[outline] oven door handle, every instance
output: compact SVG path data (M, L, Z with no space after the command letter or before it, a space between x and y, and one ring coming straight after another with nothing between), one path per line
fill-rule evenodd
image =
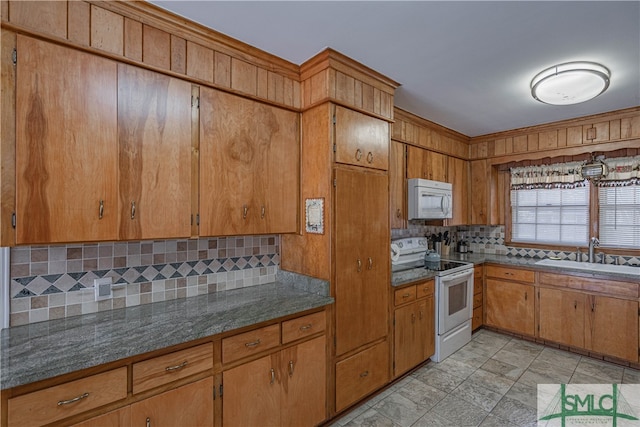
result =
M453 281L457 281L459 279L464 277L468 279L468 278L474 276L474 272L472 268L471 270L453 274L440 276L441 282L445 283Z

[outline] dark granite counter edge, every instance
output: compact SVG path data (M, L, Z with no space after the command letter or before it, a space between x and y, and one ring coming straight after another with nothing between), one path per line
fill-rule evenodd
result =
M223 333L332 304L334 299L328 296L328 282L293 274L279 274L276 282L268 284L149 304L15 327L3 330L0 339L0 385L3 390L116 361Z
M454 253L442 258L450 260L471 262L475 265L489 263L517 267L522 267L541 271L545 271L568 274L578 273L583 276L601 278L605 277L615 279L640 282L639 277L628 274L620 273L603 272L597 273L584 270L541 265L535 264L542 259L536 258L502 255L476 253L462 254ZM410 270L413 274L404 272L392 274L391 287L397 287L406 285L415 282L429 279L436 276L434 273L425 269L413 269L417 271Z

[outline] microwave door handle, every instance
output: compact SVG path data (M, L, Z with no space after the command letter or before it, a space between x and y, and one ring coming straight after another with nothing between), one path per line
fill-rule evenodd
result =
M445 195L442 196L441 207L443 211L443 212L447 213L450 211L450 207L451 205L449 196Z

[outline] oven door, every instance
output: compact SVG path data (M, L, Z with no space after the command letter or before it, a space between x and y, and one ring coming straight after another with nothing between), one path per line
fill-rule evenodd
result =
M472 318L473 312L473 283L474 273L473 268L465 271L438 277L438 334L442 335L453 329L459 325Z

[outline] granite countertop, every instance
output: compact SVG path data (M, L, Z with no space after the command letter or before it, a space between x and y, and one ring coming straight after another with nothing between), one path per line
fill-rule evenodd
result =
M332 304L334 299L328 296L328 282L289 273L285 275L279 275L274 283L137 306L4 329L0 337L0 389L6 389L119 360L290 315Z
M630 274L607 272L593 272L580 269L572 269L569 267L558 267L535 264L541 259L537 258L504 255L500 255L479 253L453 253L442 257L443 260L462 261L470 262L474 264L494 263L507 266L522 267L543 271L562 273L581 273L581 275L601 278L605 277L613 279L630 280L638 282L638 276ZM435 277L435 272L421 268L416 268L392 274L391 285L394 287L401 286L421 280L426 280Z

